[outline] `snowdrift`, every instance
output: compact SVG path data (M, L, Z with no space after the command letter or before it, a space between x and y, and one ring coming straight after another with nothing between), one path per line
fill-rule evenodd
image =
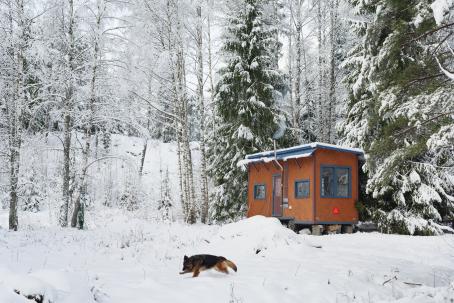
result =
M248 254L257 254L265 250L272 250L285 248L293 244L297 244L301 243L301 237L282 225L278 219L261 216L253 216L253 217L222 226L218 232L216 240L213 245L224 248L223 246L234 247L236 252L244 252Z
M89 303L102 302L103 295L94 287L90 287L85 276L81 274L72 273L68 271L58 271L44 270L36 271L26 274L21 274L15 273L5 268L0 268L0 302L5 303L11 303L34 302L41 299L43 303L81 303L79 302Z

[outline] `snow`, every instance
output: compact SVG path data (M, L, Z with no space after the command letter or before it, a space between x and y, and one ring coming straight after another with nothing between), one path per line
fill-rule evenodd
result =
M285 152L289 152L296 151L300 149L309 148L332 148L354 153L363 154L364 152L362 149L336 145L325 143L318 142L314 142L312 143L304 144L288 148L285 148L276 150L277 153ZM274 151L267 151L258 153L248 155L248 157L265 157L274 154Z
M255 137L254 136L250 128L243 125L240 125L237 131L237 138L240 139L251 140Z
M454 0L435 0L431 5L435 20L437 24L437 25L441 25L445 19L445 13L450 11L450 8L454 6Z
M272 157L266 157L255 159L243 159L239 161L238 160L237 166L247 166L248 164L260 162L268 163L274 161L274 156ZM306 152L308 153L303 153L295 155L288 156L281 159L284 161L284 162L293 159L297 159L301 158L310 157L312 154L312 152Z
M438 59L437 57L436 60L440 68L445 75L450 79L454 81L454 73L452 73L445 69L441 64Z
M414 170L412 170L409 176L410 178L410 182L416 184L417 184L421 183L421 179L418 173Z
M283 158L283 161L287 161L293 159L297 159L302 158L309 157L313 154L311 153L303 153L301 154L289 156Z
M149 219L140 219L137 213L99 207L96 212L87 214L89 229L82 231L42 225L48 216L46 212L33 213L26 216L20 213L23 220L20 232L6 231L8 218L5 211L0 211L0 302L29 302L12 290L41 293L54 302L202 302L301 302L302 298L307 302L448 302L454 298L454 261L452 257L453 235L434 237L415 237L374 233L359 233L347 235L314 236L296 234L282 226L277 219L258 216L222 226L197 224L192 226L178 223L168 224ZM238 265L238 272L227 275L213 271L203 271L198 278L177 274L181 270L183 255L209 253L226 257ZM404 283L422 283L418 286Z

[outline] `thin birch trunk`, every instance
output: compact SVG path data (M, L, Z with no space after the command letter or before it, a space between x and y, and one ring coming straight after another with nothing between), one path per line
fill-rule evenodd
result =
M208 57L208 74L210 86L210 104L212 107L212 111L211 116L213 117L212 120L213 126L212 124L212 129L213 133L216 133L216 125L217 127L215 120L216 115L215 94L213 75L212 54L212 50L211 29L211 15L212 14L208 13L207 18L207 35Z
M302 43L302 21L301 10L302 2L298 0L297 2L296 23L296 70L295 93L295 114L294 118L295 128L296 126L299 130L301 126L301 119L300 115L301 107L301 100L302 92L301 94L302 82L301 78L303 72L301 63L302 51L303 46ZM299 143L303 143L303 139L301 135L298 135L298 139Z
M186 92L186 79L184 55L183 45L182 28L179 12L178 4L174 2L173 4L175 11L177 29L176 27L175 46L175 61L176 65L175 72L176 70L175 77L177 97L177 105L179 109L179 113L181 138L182 156L183 183L185 202L187 207L186 222L192 224L196 222L195 196L195 192L193 176L193 168L192 159L189 141L190 137L188 115L189 110Z
M324 115L323 106L323 92L322 94L324 76L323 59L322 52L323 48L322 31L322 10L321 8L322 4L322 0L318 0L317 5L317 30L318 52L318 98L317 96L318 102L317 106L318 108L318 113L317 117L318 127L318 136L317 140L322 142L326 142L325 133L325 128L323 116Z
M334 142L333 134L334 136L334 119L333 114L336 104L336 86L335 71L336 67L335 63L335 54L336 42L337 30L337 18L338 0L330 1L330 54L329 77L329 98L327 118L327 139L329 144Z
M74 5L73 0L69 0L69 18L68 33L67 31L69 42L68 65L68 70L70 74L64 102L64 129L63 152L63 203L60 208L60 225L65 228L68 224L68 216L70 201L71 200L70 185L71 173L70 169L71 131L71 124L72 120L71 117L73 104L74 90L74 69L75 71L74 62L75 53L74 24Z
M185 148L185 168L187 179L188 204L189 208L188 219L188 223L192 224L196 223L197 216L196 213L196 199L195 194L194 179L192 158L190 146L190 128L188 116L189 112L188 99L186 93L186 77L184 57L182 41L180 39L180 51L179 62L181 74L179 79L182 79L181 86L182 97L181 101L183 105L182 120L184 122L183 131L183 140Z
M10 174L9 178L10 184L9 226L10 230L18 231L18 217L17 213L18 201L18 189L20 165L20 154L22 134L22 107L25 106L24 84L24 75L25 71L24 64L24 54L26 45L24 11L24 5L23 1L17 1L16 4L18 18L17 18L19 34L19 40L16 45L12 44L11 49L13 53L13 58L15 58L16 72L15 77L14 90L8 111L9 116L8 120L9 124L9 148ZM10 14L9 14L11 41L14 41L13 13L11 3L9 3Z
M204 100L203 66L203 35L202 12L201 2L199 1L197 8L197 31L196 35L197 41L197 67L198 95L199 103L200 125L200 140L201 162L201 195L202 193L201 202L201 223L207 223L208 219L209 202L208 191L207 165L206 150L206 133L205 126L206 116Z
M85 147L83 151L83 158L82 169L77 196L75 200L72 218L71 221L71 227L76 227L79 220L79 228L82 229L83 227L84 206L82 204L85 200L87 193L87 175L88 163L91 147L92 130L94 125L94 121L96 108L97 95L96 91L97 83L97 75L99 67L100 55L101 24L101 23L105 9L105 4L102 0L97 1L96 30L94 41L94 48L92 74L90 84L89 114L87 123L85 127Z
M179 91L177 66L175 40L172 25L174 22L173 15L175 12L173 7L174 3L169 0L166 2L167 8L167 29L168 51L171 55L170 60L170 67L172 71L172 93L173 95L175 115L179 119L174 119L173 123L175 131L177 147L178 177L180 193L180 202L181 202L184 220L187 221L188 208L187 201L186 181L184 163L184 154L182 140L182 127L180 118L181 116L181 106L179 99L180 92Z

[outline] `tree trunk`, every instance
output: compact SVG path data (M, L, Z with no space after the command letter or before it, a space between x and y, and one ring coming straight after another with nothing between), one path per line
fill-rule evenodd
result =
M146 140L145 138L144 142L141 157L141 159L139 171L139 175L142 176L143 174L144 163L146 155L147 148L148 142L147 138Z
M26 43L24 5L23 1L17 1L16 6L18 18L17 19L19 35L18 41L12 42L11 47L12 56L15 60L16 69L14 88L8 108L9 154L10 174L9 178L10 184L9 226L10 230L18 231L18 217L17 213L18 203L18 189L20 165L20 154L22 134L22 108L25 104L24 84L25 74L24 58ZM12 5L10 8L10 27L11 41L14 41L13 37L14 33Z
M299 131L301 127L301 119L300 115L301 107L301 94L302 96L301 90L302 86L301 79L303 71L301 61L303 44L302 46L302 26L301 5L302 5L301 1L297 1L296 26L296 69L295 92L295 101L294 125ZM299 143L303 143L303 139L300 133L297 137ZM293 81L292 77L290 81Z
M18 227L17 204L18 206L18 195L17 191L18 187L18 182L20 163L20 140L18 132L20 132L13 124L11 129L10 152L10 194L9 217L9 229L12 230L17 231ZM15 123L19 122L18 119L15 119Z
M213 131L215 131L216 126L214 117L216 117L216 107L214 103L215 103L215 93L213 75L212 54L212 50L211 45L212 47L211 34L211 22L210 13L208 13L207 20L207 33L208 55L208 74L210 85L210 99L211 105L213 109L212 111L213 123Z
M206 116L204 100L203 68L203 36L202 13L202 9L200 0L197 7L197 36L196 34L197 42L197 68L198 94L200 121L200 140L201 162L201 195L202 193L201 202L201 223L207 223L208 219L209 202L208 189L207 167L206 150L206 133L205 126Z
M334 143L333 133L334 135L334 120L333 113L336 106L336 77L335 73L336 67L335 54L336 42L337 30L337 18L338 0L330 1L330 54L329 77L329 97L328 112L326 116L327 136L328 143Z
M322 49L323 51L322 28L322 0L317 1L317 30L318 52L318 98L318 113L317 117L318 127L318 136L317 140L321 142L326 142L325 133L325 128L323 114L324 116L324 108L323 91L322 93L324 78L324 71Z
M60 225L65 228L68 224L68 214L71 197L70 188L70 183L71 175L70 167L71 133L71 124L72 122L71 115L74 93L74 69L75 71L74 62L74 32L74 5L73 0L69 0L69 17L68 36L69 42L68 65L68 70L70 74L70 78L66 92L64 103L64 131L63 154L63 203L60 209Z
M186 209L185 220L188 223L192 224L196 222L195 193L193 175L193 168L191 152L189 143L190 137L190 127L188 119L189 107L186 92L186 83L185 66L182 36L182 27L179 12L178 4L174 0L172 3L175 10L176 22L176 30L174 48L174 56L175 60L174 69L174 73L176 98L179 121L178 125L181 136L180 140L182 166L181 166L183 178L182 179L183 193L184 200L182 202Z
M87 193L87 175L88 163L91 147L92 131L94 127L94 121L96 109L97 95L96 91L97 83L97 75L100 59L100 45L99 45L101 37L101 23L105 10L105 5L103 1L97 1L96 28L96 32L94 40L94 49L93 60L92 75L90 83L89 115L85 127L85 147L83 151L83 161L79 184L78 192L75 201L73 213L71 221L71 227L76 227L79 222L79 229L83 229L84 219L84 205ZM145 145L145 151L146 149L146 143Z

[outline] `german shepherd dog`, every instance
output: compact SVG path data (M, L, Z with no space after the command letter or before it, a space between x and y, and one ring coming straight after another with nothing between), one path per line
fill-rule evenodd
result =
M193 277L197 277L201 271L209 269L214 269L220 272L227 274L229 274L228 267L232 268L236 273L237 269L236 265L232 262L224 257L205 254L199 255L194 255L190 257L184 256L183 267L182 272L179 274L193 273Z

